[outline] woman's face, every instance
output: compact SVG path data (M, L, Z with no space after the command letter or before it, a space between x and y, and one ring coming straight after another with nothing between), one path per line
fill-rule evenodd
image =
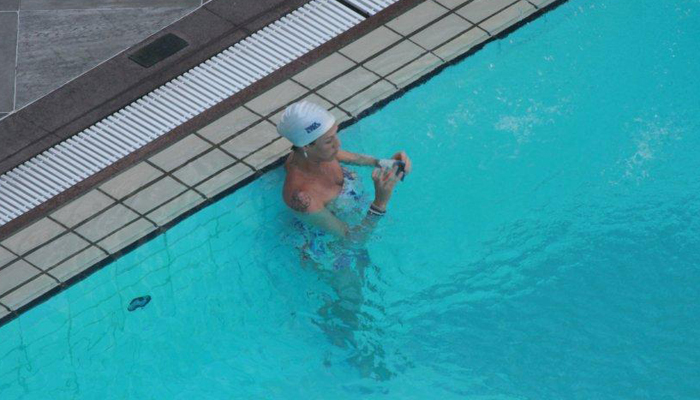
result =
M331 161L335 158L340 148L340 141L337 135L338 128L338 124L334 124L327 132L316 140L314 144L306 147L306 152L312 157L320 161Z

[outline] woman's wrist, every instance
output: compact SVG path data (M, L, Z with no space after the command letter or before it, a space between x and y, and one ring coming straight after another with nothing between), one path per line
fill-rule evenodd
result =
M386 212L386 208L387 204L386 202L383 202L375 200L374 201L370 206L378 211L382 212Z

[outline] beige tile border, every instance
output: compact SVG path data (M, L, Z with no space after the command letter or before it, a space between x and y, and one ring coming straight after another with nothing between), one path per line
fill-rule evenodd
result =
M183 215L210 203L251 177L274 164L290 151L291 143L277 135L275 127L285 107L292 102L304 98L326 106L341 123L357 117L377 103L397 93L451 60L467 53L493 36L517 23L555 0L429 0L414 9L357 39L208 125L180 139L161 151L64 206L53 213L0 242L0 319L42 295L84 273L96 264L109 262L125 248L136 243L152 233L166 228Z

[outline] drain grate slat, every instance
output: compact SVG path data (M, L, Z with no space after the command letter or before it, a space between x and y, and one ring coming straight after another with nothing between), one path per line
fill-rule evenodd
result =
M313 0L307 3L150 92L107 117L0 176L0 227L130 154L239 92L344 32L398 0ZM158 50L165 54L185 44L175 40ZM156 59L146 55L141 61L148 63Z
M374 15L378 12L399 0L343 0L370 15Z

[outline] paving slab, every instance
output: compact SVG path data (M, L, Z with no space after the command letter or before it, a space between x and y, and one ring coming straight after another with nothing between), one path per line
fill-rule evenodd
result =
M489 38L489 35L484 30L474 26L466 32L436 49L432 52L444 60L449 61L463 54L473 47L483 42Z
M16 115L12 115L0 121L0 162L18 153L19 151L49 135L49 132L22 118Z
M518 0L475 0L458 9L457 13L473 23L478 23L498 12L498 11L511 5Z
M11 290L18 285L27 281L40 274L40 270L32 266L24 260L19 260L1 269L0 270L0 296Z
M0 1L0 11L18 11L19 9L20 0L4 0Z
M21 230L2 242L2 245L16 254L21 255L47 242L65 231L63 227L47 218L43 218Z
M17 257L12 253L8 250L2 247L0 247L0 268L7 264L11 261L15 260Z
M152 165L145 162L141 162L106 182L100 186L100 189L111 196L117 199L121 199L164 174Z
M114 202L111 198L97 190L94 190L73 201L52 214L51 217L61 223L68 227L72 227L103 210Z
M0 298L0 302L11 308L13 310L17 310L45 293L58 286L58 282L43 273L12 292Z
M77 233L93 242L99 240L129 222L139 217L136 213L120 204L116 204L75 229Z
M107 257L106 253L94 246L91 246L67 260L52 268L48 272L62 282L66 281L98 262Z
M130 207L140 213L144 214L152 210L158 206L175 197L181 193L187 190L187 188L170 177L168 175L150 186L134 194L124 201L124 204Z
M209 198L213 198L220 193L230 188L237 183L241 181L254 173L254 170L242 163L237 163L205 181L195 188Z
M69 81L92 69L99 64L172 23L187 14L190 10L186 8L156 8L146 11L140 9L33 11L22 11L20 23L20 32L18 50L21 56L18 60L17 81L17 110L60 87ZM98 92L93 91L91 96L102 99Z
M201 0L59 0L22 0L21 7L22 11L29 10L54 10L77 9L93 9L97 8L104 9L136 8L177 7L197 7L201 5ZM13 0L1 0L4 2Z
M235 137L231 140L223 144L221 147L238 159L242 159L278 138L280 137L276 130L276 127L267 121L263 121L241 134Z
M15 85L16 50L17 39L18 13L6 12L0 12L0 52L0 112L10 112L14 110ZM5 0L0 0L1 5Z
M227 20L236 26L244 29L249 32L255 31L286 14L298 8L309 1L309 0L231 0L227 1L216 1L207 3L202 7L212 12Z
M356 62L361 62L370 57L378 53L394 43L395 43L402 39L400 35L385 27L381 26L362 37L361 37L338 51Z
M405 40L390 49L365 63L365 67L382 76L385 76L393 72L399 68L420 56L425 50L413 43L407 40Z
M441 59L430 53L427 53L416 60L403 67L394 73L386 77L386 79L397 86L402 88L408 85L443 63Z
M107 250L111 255L119 252L125 247L135 242L156 229L156 228L153 224L142 218L133 222L102 240L97 244Z
M411 10L386 24L386 26L403 35L407 36L441 16L448 12L449 10L434 1L426 1Z
M150 220L154 221L157 225L162 226L168 223L182 213L205 201L204 197L194 191L189 190L170 201L147 215Z
M189 186L193 186L226 167L238 161L217 148L195 159L173 173L175 177Z
M329 84L318 91L319 94L334 103L337 104L351 97L359 91L369 86L380 79L378 75L362 67L357 67L329 83Z
M88 247L89 243L73 233L70 232L52 241L48 244L39 248L31 253L25 256L25 259L30 262L35 266L43 270L46 270L73 255L78 251Z
M473 26L471 23L460 17L454 14L451 14L436 22L425 29L417 33L410 38L411 40L426 49L431 50L448 41Z
M536 11L536 8L526 1L522 0L514 4L491 17L480 23L479 26L488 31L492 35L496 35L502 31L525 18Z
M239 107L209 125L206 126L198 131L202 136L214 143L219 143L251 125L261 119L260 116L243 107Z

